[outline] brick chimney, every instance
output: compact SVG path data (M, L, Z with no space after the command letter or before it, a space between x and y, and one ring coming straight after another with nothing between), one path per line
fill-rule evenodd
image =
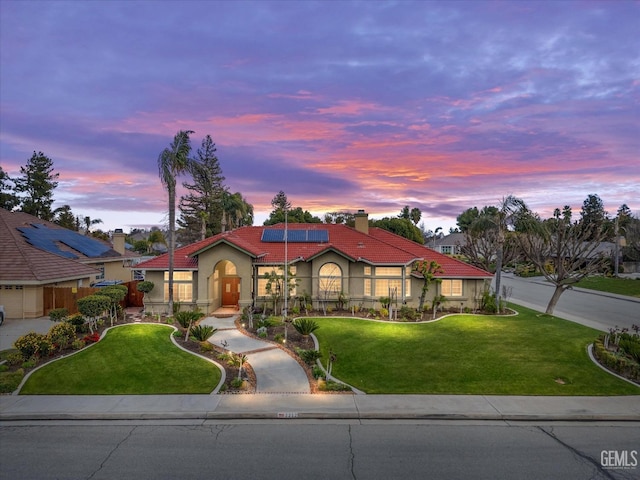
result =
M368 234L369 230L368 215L362 208L354 215L355 219L355 228L356 230L365 234Z
M125 239L126 235L122 229L115 229L112 237L113 249L122 255L126 254L125 253Z

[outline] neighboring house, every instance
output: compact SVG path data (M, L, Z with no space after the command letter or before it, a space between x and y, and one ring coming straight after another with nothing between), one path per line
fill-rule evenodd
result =
M473 308L475 300L481 296L486 283L492 278L491 274L382 229L369 227L367 213L360 212L356 216L355 228L333 224L289 224L286 231L284 225L245 227L222 233L176 250L174 262L174 302L210 313L223 306L243 307L252 305L259 307L269 300L265 274L274 271L282 272L287 249L287 263L298 284L291 296L307 293L311 296L316 307L321 299L336 299L341 291L348 296L352 305L362 305L367 308L378 306L378 298L388 296L391 288L397 295L398 302L417 307L423 283L422 277L410 271L414 262L420 260L437 261L445 272L439 276L442 282L430 286L427 302L436 295L444 295L456 306L467 306ZM155 288L147 296L146 305L157 312L166 312L168 304L168 255L163 255L137 265L136 269L145 270L145 278L155 284Z
M461 245L465 245L465 235L462 233L453 233L440 238L435 241L433 247L434 250L440 253L449 255L460 254L461 252Z
M43 295L44 287L88 287L100 281L114 281L129 282L132 277L131 265L135 262L137 256L125 251L125 234L120 231L114 232L112 245L92 237L83 235L22 212L12 212L0 207L0 304L4 305L7 318L35 318L45 315Z

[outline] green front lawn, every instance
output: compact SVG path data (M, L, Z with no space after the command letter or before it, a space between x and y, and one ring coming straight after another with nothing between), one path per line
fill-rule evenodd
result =
M575 285L578 287L600 291L640 298L640 280L636 280L627 278L619 278L596 276L592 276L583 279Z
M332 372L335 377L367 393L380 394L483 394L510 395L615 395L640 394L640 388L613 377L592 363L585 348L601 333L596 330L518 306L519 315L507 317L471 315L454 315L435 322L423 324L403 324L339 318L317 318L320 328L314 332L319 341L325 366L330 348L338 356Z
M212 392L221 379L221 372L215 365L176 347L169 339L173 329L165 325L138 324L123 326L109 330L104 338L95 345L67 358L59 360L34 371L21 390L20 394L104 394L199 394Z

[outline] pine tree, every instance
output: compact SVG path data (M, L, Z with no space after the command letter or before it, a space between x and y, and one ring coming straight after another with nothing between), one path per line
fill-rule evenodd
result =
M7 173L2 169L2 166L0 166L0 208L6 209L10 211L19 205L19 200L14 192L11 184L14 183Z
M208 134L203 141L201 147L197 151L197 155L190 167L193 183L184 182L183 186L190 192L181 197L179 208L181 213L177 223L182 228L178 231L180 243L191 243L208 237L220 232L223 210L222 199L224 191L224 177L217 157L215 144Z
M41 152L36 153L35 151L25 167L21 167L21 174L23 175L15 180L15 191L26 195L20 197L20 206L22 211L29 214L48 221L52 220L54 215L52 210L53 198L53 192L58 184L57 180L59 173L53 173L53 161Z

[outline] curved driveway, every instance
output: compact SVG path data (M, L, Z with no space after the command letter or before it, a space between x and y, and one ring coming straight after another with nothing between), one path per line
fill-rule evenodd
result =
M623 296L579 288L574 288L563 293L554 311L554 315L569 320L603 331L616 326L630 328L633 324L640 325L640 298ZM512 295L508 301L536 310L544 312L555 288L542 277L523 278L508 274L502 274L501 284L512 288Z

